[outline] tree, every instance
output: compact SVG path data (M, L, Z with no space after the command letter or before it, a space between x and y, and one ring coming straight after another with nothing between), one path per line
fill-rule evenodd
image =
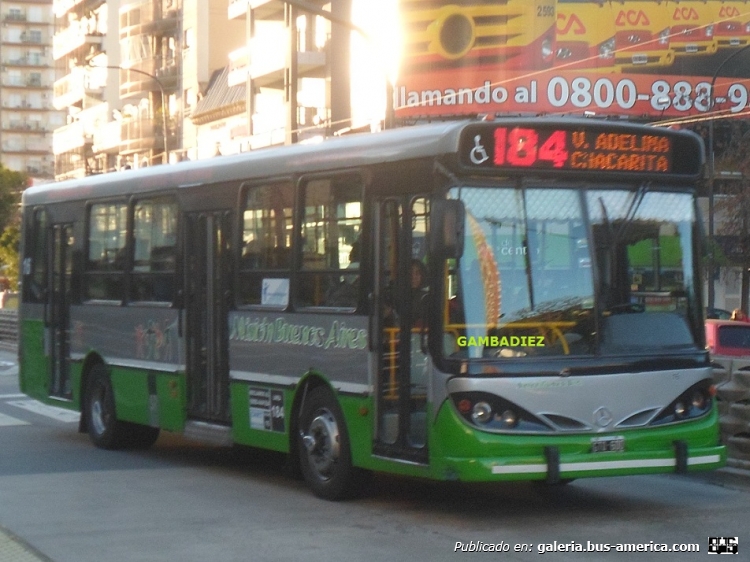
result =
M2 276L9 280L11 289L17 288L18 272L20 228L20 219L19 206L21 193L27 186L28 179L26 175L6 168L0 164L0 268L2 268Z

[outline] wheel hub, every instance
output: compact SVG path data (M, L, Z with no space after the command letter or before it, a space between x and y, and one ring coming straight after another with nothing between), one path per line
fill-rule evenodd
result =
M302 441L307 451L311 466L320 477L325 479L329 478L333 469L339 458L340 452L340 434L335 418L332 413L327 410L323 410L311 421L308 434L303 436Z

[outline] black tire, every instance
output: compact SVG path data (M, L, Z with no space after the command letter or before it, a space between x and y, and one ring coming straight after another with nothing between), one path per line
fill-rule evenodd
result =
M117 419L114 396L110 378L104 365L99 364L92 367L89 377L85 402L88 432L91 440L97 448L110 449L132 448L145 449L153 445L159 435L159 428L121 421Z
M127 422L121 422L124 427L125 435L124 446L133 449L148 449L155 443L159 436L160 432L160 428Z
M96 447L107 449L118 449L123 447L125 443L125 426L117 420L115 408L114 394L109 375L104 365L98 364L93 366L90 372L87 386L85 406L86 410L88 435Z
M338 500L351 497L357 493L363 472L352 467L350 443L341 409L330 391L325 387L317 387L309 392L304 401L300 417L297 449L299 453L301 471L306 482L317 496L329 500Z

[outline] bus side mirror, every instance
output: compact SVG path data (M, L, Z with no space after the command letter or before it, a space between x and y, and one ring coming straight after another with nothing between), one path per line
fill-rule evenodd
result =
M458 200L439 200L432 203L431 216L432 225L430 239L430 249L432 254L440 259L458 259L463 255L464 241L465 208L463 203Z

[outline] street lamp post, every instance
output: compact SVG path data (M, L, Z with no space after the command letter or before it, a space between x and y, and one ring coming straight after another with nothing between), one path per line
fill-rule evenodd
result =
M168 132L166 112L167 111L165 90L160 80L154 75L139 69L122 67L118 65L97 65L89 64L89 67L94 68L102 68L120 70L125 70L137 73L149 77L154 80L160 90L161 98L162 127L163 131L163 146L162 163L165 164L168 162Z
M714 273L715 267L714 244L714 230L715 226L714 213L714 199L715 165L714 142L714 119L709 119L709 126L708 148L709 166L708 189L708 212L709 216L708 231L709 250L708 255L708 283L707 308L713 308L715 301ZM709 89L710 101L710 110L713 110L716 100L714 89L715 83L722 68L730 61L742 53L750 48L749 44L734 52L720 63L713 74Z

